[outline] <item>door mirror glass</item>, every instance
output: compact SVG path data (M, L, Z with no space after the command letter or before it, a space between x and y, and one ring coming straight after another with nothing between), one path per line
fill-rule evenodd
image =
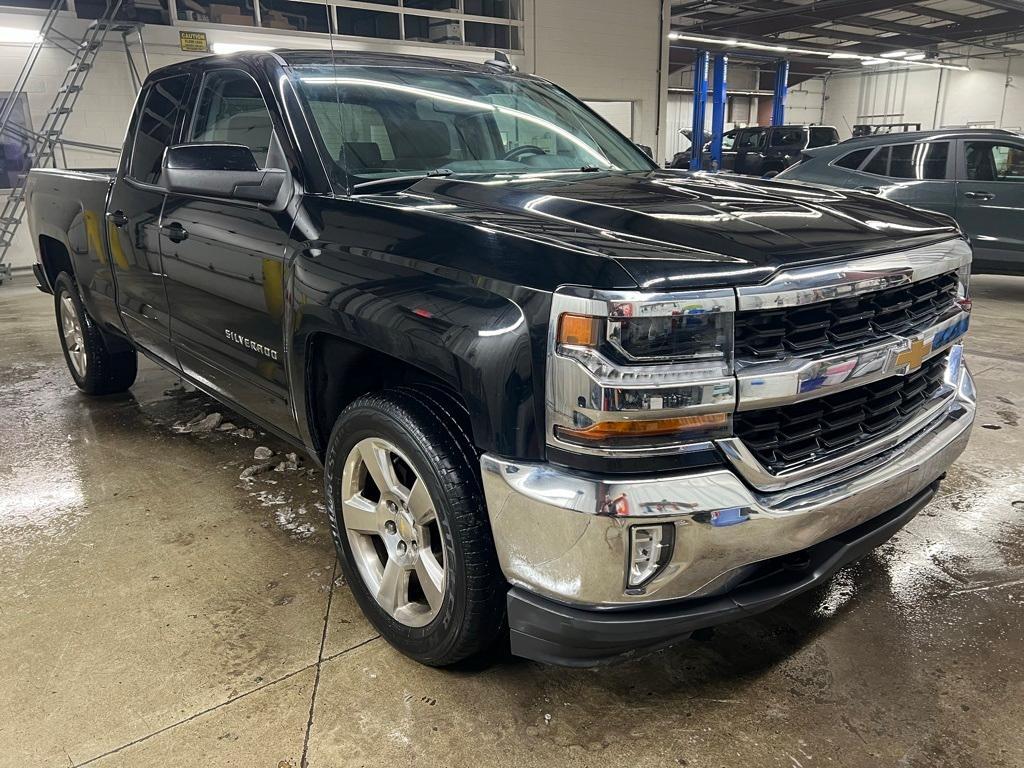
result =
M274 202L286 179L286 171L274 169L259 169L251 148L238 144L194 143L171 146L165 153L163 168L163 186L172 194L186 194L265 203Z

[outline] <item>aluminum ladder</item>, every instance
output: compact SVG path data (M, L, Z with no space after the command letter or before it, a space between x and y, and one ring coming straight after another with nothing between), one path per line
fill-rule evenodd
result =
M39 37L32 47L15 85L0 111L0 138L12 138L26 146L26 156L32 167L57 167L57 155L59 150L66 168L65 146L76 146L100 151L119 152L121 149L72 141L64 138L64 131L90 72L110 33L120 34L124 45L133 84L137 93L143 81L130 50L129 35L137 33L147 71L148 61L142 36L142 24L115 20L122 7L122 0L109 0L102 16L91 23L79 41L54 27L63 0L54 0L41 26ZM31 130L15 124L12 119L20 97L24 92L40 52L47 43L71 55L71 62L39 129ZM7 256L25 212L25 189L28 173L19 174L0 212L0 284L10 277L11 271Z

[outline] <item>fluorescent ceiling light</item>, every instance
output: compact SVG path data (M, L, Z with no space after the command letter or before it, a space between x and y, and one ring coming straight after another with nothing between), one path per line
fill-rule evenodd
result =
M815 49L794 48L781 45L769 45L764 43L743 41L732 38L721 38L704 35L692 35L674 31L668 34L669 40L720 46L728 48L740 48L803 56L820 56L831 59L859 60L865 67L889 63L896 64L908 64L961 71L970 71L970 67L925 60L927 56L920 52L903 50L893 51L878 55L871 55L839 50L842 46L857 44L852 42L843 44L834 49Z
M0 27L0 43L36 43L41 41L41 37L38 31L29 29L14 27Z
M227 43L220 42L211 44L211 51L216 54L228 54L246 51L270 51L275 49L271 46L240 43Z

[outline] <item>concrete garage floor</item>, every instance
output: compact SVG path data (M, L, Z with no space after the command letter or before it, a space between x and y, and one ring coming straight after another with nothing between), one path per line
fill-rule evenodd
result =
M131 395L91 401L75 392L60 355L50 299L24 284L0 287L0 765L9 766L309 766L747 766L1024 766L1024 429L1024 279L978 277L969 359L981 390L981 413L971 446L944 484L942 496L889 545L838 575L830 584L762 617L727 626L656 655L610 669L573 671L502 658L472 670L434 671L407 660L374 635L336 573L321 500L319 472L301 467L238 480L257 446L291 450L269 438L228 433L177 434L173 424L223 409L146 363Z

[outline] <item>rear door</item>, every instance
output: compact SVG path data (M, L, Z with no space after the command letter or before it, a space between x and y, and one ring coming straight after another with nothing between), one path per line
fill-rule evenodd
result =
M171 312L171 335L182 369L226 399L290 435L296 431L289 407L284 334L284 281L286 254L292 218L255 203L168 193L163 215L160 240ZM196 85L181 143L228 143L249 146L259 166L288 169L276 137L273 120L263 93L252 76L239 68L208 69Z
M956 218L971 240L975 250L975 259L980 267L993 271L1024 272L1024 162L1024 142L1009 140L961 140L960 146L956 188Z
M768 129L755 127L744 129L738 132L735 144L735 150L734 169L737 173L759 175L763 159L763 153L767 139Z
M165 292L159 244L159 221L166 193L159 185L163 151L172 143L183 112L183 104L192 77L188 73L152 81L141 93L129 133L130 151L126 151L107 208L107 226L111 265L116 281L118 310L127 332L145 350L171 363L175 361L170 339L169 311Z
M953 179L953 165L954 155L951 142L945 141L910 143L892 145L889 158L888 181L883 190L884 197L916 207L939 212L951 216L955 215L955 183Z

